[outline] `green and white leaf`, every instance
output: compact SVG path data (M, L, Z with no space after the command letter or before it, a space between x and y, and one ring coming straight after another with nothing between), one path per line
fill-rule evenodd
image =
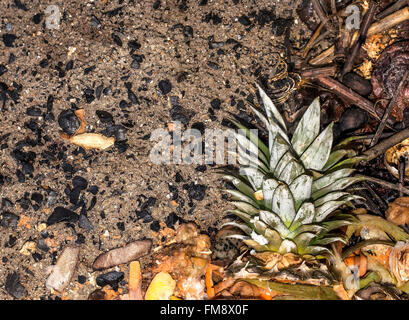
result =
M319 98L316 98L309 107L304 114L301 119L295 131L291 141L292 146L296 153L300 155L306 150L317 137L319 133L320 125L320 105Z
M278 215L286 226L289 227L291 224L296 214L294 200L291 192L287 185L281 183L276 189L273 196L272 207L272 211Z
M301 160L306 168L320 171L324 166L327 162L329 157L332 145L333 139L333 133L332 129L333 127L333 123L329 124L324 130L305 151L301 156Z
M313 181L312 177L306 174L303 174L295 179L290 185L289 187L294 199L296 211L299 207L303 202L311 197L311 193Z

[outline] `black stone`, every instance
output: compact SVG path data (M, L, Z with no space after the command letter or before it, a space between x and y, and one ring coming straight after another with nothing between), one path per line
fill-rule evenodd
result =
M40 109L36 107L29 107L28 109L27 107L26 114L30 116L35 116L37 117L42 115L42 113L41 109Z
M155 232L158 232L160 230L160 226L159 221L156 220L154 221L150 224L150 229Z
M186 124L189 122L192 115L188 114L188 112L182 107L178 105L175 105L170 111L170 115L173 121L179 121L184 124Z
M14 34L10 34L6 33L7 34L3 34L2 39L3 37L3 42L6 47L14 47L14 42L17 38Z
M84 89L83 96L85 100L88 104L95 100L94 91L93 89L87 88L88 89Z
M56 207L53 212L49 217L47 220L47 225L52 225L61 222L77 222L79 218L79 217L76 213L68 209L61 207Z
M163 95L165 95L169 93L172 89L172 85L170 81L167 79L159 81L158 86Z
M85 276L81 275L78 276L78 281L80 284L84 284L85 283L87 278Z
M8 71L8 69L4 64L0 64L0 76L1 76Z
M78 176L75 176L72 181L74 188L79 188L80 190L84 190L88 187L88 183L86 179L82 177Z
M41 193L35 192L33 194L32 192L31 199L32 200L36 202L36 203L41 204L43 200L43 195Z
M32 18L32 21L36 24L42 23L40 22L42 21L44 14L42 13L37 13L39 14L35 14Z
M99 275L96 279L96 282L98 286L104 287L105 285L109 285L116 291L118 288L119 284L124 278L124 273L122 272L112 271L107 273Z
M27 292L22 284L20 283L19 278L19 274L16 272L12 273L9 273L6 278L5 284L5 288L8 293L15 298L18 299L22 298L23 296L27 294Z
M67 71L72 70L74 65L74 61L72 60L71 60L67 62L65 69Z
M70 204L71 203L75 205L78 203L81 190L81 188L76 187L72 189L69 195Z
M220 109L221 103L220 99L216 98L212 100L211 103L210 103L213 108L217 110Z
M13 229L17 227L18 222L20 218L16 215L12 213L8 212L3 212L2 214L2 218L0 224L2 227L7 228L11 227Z
M350 107L352 108L347 108L343 113L339 121L339 128L341 132L350 132L362 127L366 124L369 119L367 112L366 112L359 108L355 107Z
M251 25L251 21L250 20L246 15L242 15L242 16L238 18L238 20L242 25L247 26Z
M113 123L113 118L112 114L106 111L102 110L96 110L96 114L101 122L104 123Z
M119 36L113 33L112 36L112 38L115 44L121 47L122 47L122 41Z
M175 223L179 220L179 218L176 214L172 212L168 216L165 220L166 226L170 228L174 227Z
M100 99L102 93L103 87L103 85L102 84L98 86L95 91L95 95L98 100Z
M206 187L205 185L197 184L192 184L182 186L187 190L188 190L188 195L190 199L193 199L199 201L203 200L205 196Z
M71 135L72 135L77 131L80 126L80 121L75 114L73 110L63 110L58 117L58 122L60 126L64 133Z
M99 189L98 186L94 185L89 187L89 192L93 194L94 195L96 195L97 194Z
M121 109L126 109L131 105L125 100L121 100L119 106Z

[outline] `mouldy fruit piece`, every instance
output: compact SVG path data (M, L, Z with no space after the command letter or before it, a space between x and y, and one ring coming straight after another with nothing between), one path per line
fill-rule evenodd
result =
M77 246L68 246L63 249L63 251L57 261L56 265L50 268L50 273L46 281L46 287L51 290L52 289L56 291L61 293L70 282L73 275L79 258L79 254L80 248Z
M94 270L101 270L105 269L121 264L128 263L141 257L149 253L151 249L152 244L152 240L138 240L130 243L124 247L113 249L109 251L98 256L94 262L92 266Z
M400 241L392 249L390 253L389 260L390 269L393 273L398 282L398 287L409 280L409 244L404 242Z
M172 279L169 273L163 272L159 272L153 279L148 288L145 296L145 300L169 300L173 293L175 289L176 285L176 281Z
M101 134L95 133L85 133L77 135L76 135L69 138L69 141L74 144L82 147L86 149L90 149L94 148L100 150L104 150L112 146L115 142L115 138L113 137L107 137Z
M409 156L409 138L408 138L396 145L386 151L384 159L385 165L390 173L397 178L399 178L399 170L398 172L399 159L402 157L407 157L408 154ZM405 171L405 179L408 180L409 172L409 166L406 166Z
M409 197L404 197L400 198L397 198L394 202L390 203L388 209L386 213L386 216L387 220L398 225L402 225L409 224Z

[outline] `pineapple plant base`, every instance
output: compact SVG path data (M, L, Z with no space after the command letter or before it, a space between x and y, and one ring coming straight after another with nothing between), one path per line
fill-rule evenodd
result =
M365 179L360 176L352 176L354 170L350 167L354 164L349 157L354 155L353 151L333 147L332 122L320 133L320 104L318 98L311 104L300 120L292 137L289 137L285 122L271 100L259 86L259 93L265 108L266 116L252 106L253 111L263 123L269 134L268 145L265 144L247 128L234 120L230 120L241 130L236 136L238 143L237 155L240 171L223 171L223 178L233 184L237 190L224 190L229 193L235 209L228 212L240 218L241 222L230 222L226 224L240 229L243 233L228 236L242 240L249 248L249 256L238 259L230 268L237 278L242 275L252 278L262 276L284 280L305 281L311 276L312 282L330 284L333 280L324 266L318 268L321 272L315 280L313 274L319 264L318 260L333 255L328 246L338 241L346 243L345 235L336 230L355 221L354 215L341 213L340 207L347 205L352 206L351 202L359 197L346 192L346 188L355 183Z

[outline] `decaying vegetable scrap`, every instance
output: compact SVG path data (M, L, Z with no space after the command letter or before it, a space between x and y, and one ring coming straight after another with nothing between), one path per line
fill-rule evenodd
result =
M210 240L207 235L201 234L196 225L192 223L186 223L179 227L174 238L168 244L161 248L154 254L153 259L152 271L154 274L163 272L169 274L174 279L176 286L173 295L184 299L203 299L205 296L205 283L204 278L211 254L210 247Z
M51 267L49 271L50 273L47 279L46 284L46 288L54 290L61 293L69 284L74 272L79 259L80 247L78 246L71 246L71 245L64 248L55 265Z
M153 279L148 288L145 296L145 300L170 300L171 296L172 296L176 286L176 281L172 279L171 274L164 272L158 272Z
M84 109L79 109L75 111L75 115L77 116L80 121L80 126L77 131L74 135L70 136L64 133L60 133L60 136L64 139L68 140L71 143L82 147L87 150L92 149L104 150L114 145L115 141L115 137L107 137L101 134L97 133L85 133L86 123Z
M141 257L149 253L151 249L152 244L152 240L139 240L130 243L123 247L118 248L110 250L98 256L95 260L92 266L93 270L101 270L109 268L121 264L128 263Z

